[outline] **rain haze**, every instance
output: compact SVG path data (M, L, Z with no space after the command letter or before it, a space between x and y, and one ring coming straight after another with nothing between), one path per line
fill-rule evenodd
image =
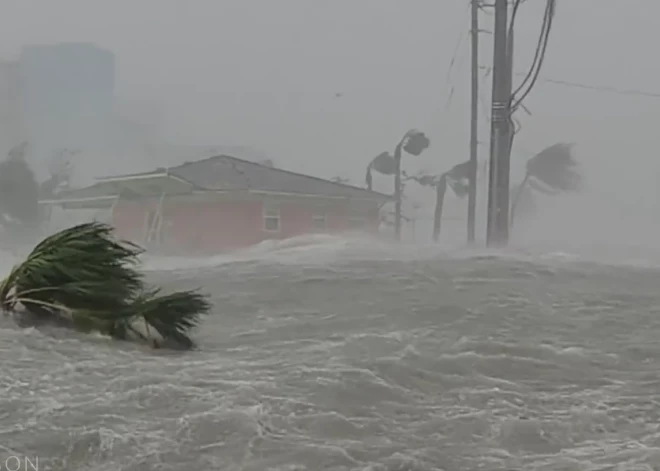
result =
M583 181L581 190L534 195L533 214L517 217L506 248L485 248L494 22L492 6L480 11L478 154L476 246L466 244L467 199L449 185L438 241L432 241L436 189L405 181L402 241L394 241L393 176L373 171L373 193L366 190L365 171L377 154L392 152L410 128L424 132L431 144L417 156L403 153L404 175L441 175L470 158L470 2L466 0L285 0L159 1L5 0L0 18L0 61L16 61L27 46L89 43L114 54L113 108L128 131L80 139L95 151L74 149L74 187L89 187L97 177L169 169L161 193L195 190L196 206L175 213L185 227L175 229L160 208L135 217L119 203L121 194L94 194L105 206L83 206L80 198L39 197L57 221L34 237L86 218L108 217L121 234L148 234L135 242L147 247L140 269L167 290L201 288L214 306L193 335L198 347L190 352L172 352L47 325L27 326L6 315L0 324L0 344L5 360L0 377L0 471L17 460L39 459L41 470L164 470L173 469L388 471L421 470L660 470L659 390L660 280L660 160L654 156L659 147L660 70L652 52L660 6L650 0L559 0L540 77L515 116L520 126L511 151L511 185L524 181L527 161L557 143L569 143ZM514 90L531 67L547 0L525 0L515 17ZM29 251L15 242L34 239L3 229L1 267L6 271ZM256 192L244 205L202 202L200 194L227 190ZM47 179L51 149L42 146L27 157L39 182ZM228 154L196 172L178 165L215 155ZM311 190L288 214L284 208L306 181ZM1 133L3 152L33 138L28 133L17 140ZM150 249L187 239L183 253ZM327 202L322 217L306 203L311 197ZM328 200L359 202L337 213ZM345 181L356 188L310 180L307 176ZM7 197L0 166L0 201ZM172 234L152 238L152 227ZM216 171L224 188L210 184ZM126 184L134 199L142 189Z
M129 3L115 2L85 2L81 0L44 4L31 1L8 1L1 31L3 55L11 58L23 45L77 41L92 42L115 53L118 98L152 100L163 108L163 135L177 143L250 146L268 153L283 167L327 177L341 175L361 184L365 160L395 145L400 135L412 126L424 130L433 142L430 151L405 163L407 168L441 171L466 157L469 132L469 18L466 1L439 2L419 1L307 2L303 0L274 2L236 1L183 3L174 1ZM548 239L580 239L585 246L594 238L610 243L635 239L651 246L659 233L648 214L656 214L657 159L652 158L654 117L659 98L615 94L540 82L525 103L533 116L520 116L524 129L518 136L512 158L513 175L521 174L525 159L556 141L574 141L579 159L588 172L589 191L578 201L553 200L552 207L578 224L558 223L536 235ZM653 91L657 82L654 62L643 58L652 43L655 4L639 0L625 3L597 2L599 22L587 22L596 4L593 0L560 3L542 77L590 85ZM534 0L521 9L515 60L518 73L527 71L540 25L543 2ZM487 145L489 133L484 114L489 108L490 77L481 81L484 107L480 107L481 141ZM487 68L492 62L492 36L483 33L480 63ZM594 219L586 228L580 224L585 207ZM131 159L116 171L130 171ZM481 146L480 158L486 158L488 146ZM482 23L492 23L492 16L483 15ZM391 191L390 180L380 184Z

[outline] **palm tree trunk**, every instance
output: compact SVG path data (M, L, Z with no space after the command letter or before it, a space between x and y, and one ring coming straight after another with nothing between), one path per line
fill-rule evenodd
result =
M394 181L395 215L395 237L398 242L401 239L402 207L402 194L401 169L402 147L407 136L404 137L397 146L394 153L395 166Z
M446 192L447 187L446 174L443 174L440 178L436 186L436 204L434 213L433 230L433 241L437 242L439 238L441 227L441 221L443 210L444 200Z
M524 192L526 186L529 180L530 175L527 172L523 180L518 188L518 190L514 196L511 207L510 220L510 228L513 228L515 214L516 208Z
M365 179L368 191L372 191L372 163L370 163L367 167Z

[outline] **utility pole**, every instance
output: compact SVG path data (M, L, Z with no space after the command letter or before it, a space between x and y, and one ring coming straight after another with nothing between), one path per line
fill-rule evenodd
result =
M509 158L508 151L510 139L510 106L511 90L509 76L508 43L507 39L508 9L508 0L495 0L495 12L492 97L491 122L491 142L490 151L488 208L487 229L487 246L503 246L508 242L509 196Z
M513 59L514 37L513 29L510 23L508 27L507 40L506 86L507 96L506 118L507 130L506 151L501 164L500 184L499 188L501 193L500 195L501 207L506 216L500 220L501 227L499 232L506 235L504 244L508 243L509 238L511 213L510 208L510 163L515 130L513 122L512 96L513 90Z
M479 23L478 16L480 5L480 0L471 0L471 100L470 123L470 156L469 179L467 236L468 240L468 244L475 244L475 239L477 184L478 148L478 97L479 75L478 51L479 43Z

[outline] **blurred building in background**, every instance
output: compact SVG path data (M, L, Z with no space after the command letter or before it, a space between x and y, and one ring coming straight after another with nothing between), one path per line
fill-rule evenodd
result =
M19 99L20 93L19 65L17 61L0 61L0 155L5 155L10 148L21 142L24 138L24 133L22 127L22 121L20 103Z
M165 110L161 103L139 97L128 98L118 96L116 88L116 58L112 52L90 43L61 43L48 45L25 45L14 60L0 61L0 159L4 158L8 150L24 141L28 142L27 157L39 181L48 178L51 167L64 164L61 159L69 159L72 165L71 183L76 186L88 185L97 175L133 172L163 166L176 166L185 162L223 154L272 165L274 160L264 153L246 146L206 145L180 145L169 142L165 135Z
M47 158L54 148L102 148L107 140L106 131L112 119L115 89L115 58L113 53L89 43L61 43L63 44L26 46L22 50L18 59L19 109L22 131L29 141L33 156L38 161Z

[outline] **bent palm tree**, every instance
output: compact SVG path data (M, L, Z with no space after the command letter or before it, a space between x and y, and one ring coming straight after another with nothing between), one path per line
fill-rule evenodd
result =
M206 297L194 291L182 291L159 296L159 290L148 287L136 267L142 248L128 242L116 240L113 236L111 226L95 222L77 225L49 236L36 246L23 263L14 267L0 286L0 308L6 313L21 313L21 306L31 322L50 321L83 331L96 331L117 339L137 338L152 341L151 329L158 333L163 341L170 346L186 349L194 348L194 343L188 336L188 331L197 325L202 315L210 312L211 306ZM142 333L136 326L143 326L146 333Z
M537 212L538 206L532 185L525 184L523 187L522 182L518 183L513 185L510 190L510 194L517 196L515 207L515 212L516 216L519 221L532 216ZM512 214L514 209L512 205ZM519 191L520 195L518 197Z
M395 160L393 156L387 152L383 152L374 158L367 166L365 180L367 187L370 191L373 189L373 180L372 171L386 175L394 175L396 168Z
M545 149L527 161L525 177L516 188L511 207L510 224L512 228L518 206L525 195L530 194L527 190L532 189L544 194L553 195L569 192L577 192L582 189L583 177L576 168L578 164L571 154L573 144L558 143Z
M409 154L414 156L418 156L430 146L430 140L423 132L413 129L407 131L396 146L393 156L386 152L380 154L370 162L367 168L366 182L368 189L372 190L372 180L371 169L375 170L381 173L394 176L395 223L395 234L397 239L400 239L401 227L402 187L402 182L401 159L404 151Z
M438 241L441 229L441 223L447 186L449 186L458 198L463 198L468 194L469 188L469 177L471 165L471 161L466 161L453 167L448 171L438 176L425 175L408 177L423 186L434 187L436 191L436 201L434 213L433 228L433 233L432 237L434 242Z

